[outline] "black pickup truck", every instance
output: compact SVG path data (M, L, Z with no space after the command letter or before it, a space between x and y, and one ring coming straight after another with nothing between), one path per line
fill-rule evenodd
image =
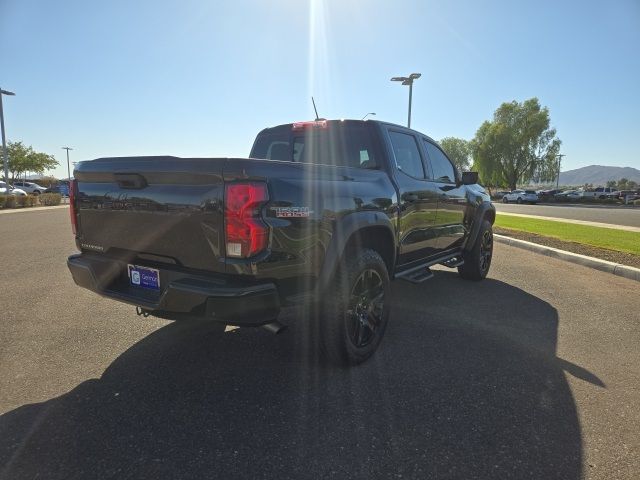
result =
M76 167L71 188L71 219L79 254L70 255L67 263L76 284L110 298L136 306L137 313L171 319L208 319L221 325L264 326L278 331L277 315L284 306L311 305L312 316L327 356L340 363L355 364L368 359L380 344L389 318L390 281L397 278L419 283L432 277L429 266L440 264L457 269L463 279L480 280L486 276L492 259L492 227L496 211L473 171L460 174L432 138L401 126L377 121L318 120L270 127L258 133L249 158L209 158L143 157L105 158L82 162Z

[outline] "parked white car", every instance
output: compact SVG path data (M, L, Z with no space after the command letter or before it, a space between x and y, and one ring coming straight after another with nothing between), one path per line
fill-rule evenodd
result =
M525 203L529 203L534 204L538 202L539 198L535 191L531 190L514 190L509 193L505 194L502 199L503 203L515 202L519 204Z
M27 194L26 192L22 190L9 185L9 194L11 195L15 195L26 196ZM6 194L7 192L7 186L6 182L2 181L0 181L0 194Z
M14 182L14 187L17 187L25 192L33 194L38 195L45 192L46 188L33 182L25 182L19 181L21 182Z
M610 187L596 187L598 188L588 190L583 192L583 197L590 197L599 199L603 199L617 197L619 196L619 192L617 189Z

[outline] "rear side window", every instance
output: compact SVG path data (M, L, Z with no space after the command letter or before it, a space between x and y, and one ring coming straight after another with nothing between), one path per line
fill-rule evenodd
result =
M413 135L394 131L390 131L389 134L398 169L406 174L415 178L424 179L425 175L424 168L416 139Z
M256 158L274 160L279 160L290 161L292 155L289 135L283 134L260 134L255 143L251 155L252 158Z
M372 142L369 132L364 125L338 122L329 122L326 128L313 128L285 131L281 128L279 133L266 133L260 134L255 143L251 154L252 158L276 160L283 160L296 162L365 168L375 168L379 165L376 160Z
M428 155L433 175L433 179L440 182L449 183L455 183L456 179L455 170L452 164L440 149L430 142L424 140L424 145Z

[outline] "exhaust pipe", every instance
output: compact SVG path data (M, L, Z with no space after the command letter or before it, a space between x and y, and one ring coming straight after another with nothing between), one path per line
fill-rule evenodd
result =
M263 325L262 327L268 331L272 333L277 335L283 331L288 327L276 320L275 320L271 322Z

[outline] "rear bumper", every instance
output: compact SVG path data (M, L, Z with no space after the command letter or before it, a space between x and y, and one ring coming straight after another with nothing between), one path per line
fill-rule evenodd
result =
M163 318L176 319L199 317L234 325L257 326L275 320L280 310L279 296L276 286L272 283L251 284L234 282L228 279L206 275L186 273L177 269L173 270L150 265L160 271L160 291L153 291L130 285L127 274L127 263L96 255L77 254L69 257L67 263L69 269L76 284L106 297L136 306Z

